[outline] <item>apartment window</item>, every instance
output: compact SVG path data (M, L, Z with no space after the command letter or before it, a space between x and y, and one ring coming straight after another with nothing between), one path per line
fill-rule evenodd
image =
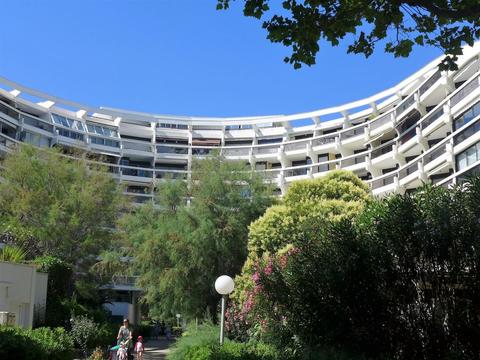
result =
M91 137L91 143L94 144L106 146L119 148L119 142L114 140L99 138L95 137Z
M56 114L53 113L51 114L53 122L57 125L59 125L73 129L82 131L86 131L83 125L80 121L75 120Z
M185 130L188 129L188 125L180 124L161 123L160 123L158 125L159 128L179 129Z
M81 141L83 141L84 138L83 135L78 133L61 128L60 127L57 131L59 135L73 139Z
M102 136L113 137L118 137L118 133L116 129L98 125L95 125L91 123L86 124L88 132L91 133L97 134Z
M319 154L318 157L318 162L320 163L329 161L329 155L327 154ZM329 170L329 164L322 164L318 166L318 171L320 172L324 172Z
M282 142L282 138L270 138L268 139L259 139L258 142L259 145L266 144L271 144L280 143Z
M35 134L27 131L23 131L21 134L21 139L22 141L33 145L39 147L49 147L50 145L50 139L39 134Z
M246 139L248 140L226 140L225 142L225 146L247 146L252 145L252 140L250 139Z
M466 124L472 120L480 114L480 102L474 105L474 106L464 113L459 117L454 120L454 131L458 129Z
M480 130L480 121L478 121L474 124L473 124L459 134L454 137L454 145L458 144L462 142L466 139L470 137Z
M456 163L457 171L460 171L471 165L477 161L478 160L480 160L480 143L476 143L478 144L473 145L465 150L461 153L456 156Z
M159 144L173 144L184 145L188 145L188 140L186 139L167 138L166 138L156 138L156 142Z

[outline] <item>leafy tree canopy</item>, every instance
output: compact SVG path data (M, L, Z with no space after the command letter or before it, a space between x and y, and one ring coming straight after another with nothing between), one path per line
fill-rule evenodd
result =
M213 287L216 277L223 274L234 276L239 273L247 255L247 245L248 225L259 216L273 203L270 186L266 185L258 174L253 173L244 164L226 161L222 156L214 156L193 162L191 187L180 181L168 180L159 186L158 197L163 209L159 210L149 206L143 206L123 220L122 229L135 257L135 267L140 276L140 284L144 290L144 300L148 304L152 315L167 318L179 312L184 316L203 316L208 308L211 314L215 314L219 298ZM186 206L186 198L191 199L191 206Z
M335 46L346 39L352 39L348 46L348 53L363 54L368 57L374 52L377 44L383 42L385 51L397 57L408 57L415 46L431 46L438 47L447 55L440 65L441 69L457 69L455 62L462 51L462 44L473 45L474 41L480 37L480 3L476 0L316 0L282 0L282 9L272 15L269 0L244 0L244 15L261 19L267 18L263 23L263 28L267 30L269 40L292 48L292 53L283 60L298 69L304 64L309 66L315 64L320 47L319 43L322 39ZM231 0L218 0L216 9L227 9L231 5Z
M2 175L3 180L0 184L0 222L3 239L18 245L22 245L31 257L46 255L54 256L76 265L90 255L94 255L108 246L113 234L111 230L115 223L123 202L120 190L113 178L102 169L89 167L85 161L71 159L63 156L56 150L41 150L25 145L8 155L2 164L3 168Z

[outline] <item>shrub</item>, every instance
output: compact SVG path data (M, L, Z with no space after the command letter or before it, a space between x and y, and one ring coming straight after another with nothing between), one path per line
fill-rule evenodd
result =
M73 340L66 331L62 328L56 328L52 329L48 328L39 328L29 331L28 333L31 338L39 344L42 350L47 356L49 360L55 360L70 359L72 354L73 344Z
M51 329L47 328L40 328L33 330L26 330L16 327L10 327L0 326L0 359L13 359L36 360L67 360L72 359L73 342L64 329L60 328Z
M210 342L197 344L188 348L182 359L187 360L274 360L281 359L283 360L294 359L269 345L262 343L249 344L251 343L225 342L222 346L218 345L218 340L214 343Z
M178 339L172 350L168 356L168 360L182 360L190 358L193 359L210 359L204 356L212 356L208 350L209 346L218 343L219 328L210 323L205 323L198 326L198 328L192 326L188 326L188 332ZM201 347L205 348L202 350L197 350Z
M77 317L73 317L71 321L72 328L71 329L71 335L75 343L82 351L85 357L87 352L88 347L90 340L92 340L96 334L98 330L98 325L94 321L90 319L86 316L79 316Z

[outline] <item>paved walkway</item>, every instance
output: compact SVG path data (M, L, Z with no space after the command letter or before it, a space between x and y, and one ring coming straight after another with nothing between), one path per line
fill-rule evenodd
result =
M164 360L169 351L168 349L173 343L173 341L164 339L156 340L149 339L145 344L145 351L143 359L146 360Z

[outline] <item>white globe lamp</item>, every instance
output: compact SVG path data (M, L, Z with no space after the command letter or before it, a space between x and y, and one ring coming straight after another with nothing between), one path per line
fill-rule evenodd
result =
M220 333L220 345L222 345L224 341L224 332L225 310L225 305L227 296L234 290L234 282L232 278L226 275L222 275L216 279L215 284L215 288L218 293L222 296L221 304Z
M215 282L215 288L217 292L221 295L227 295L231 293L233 291L234 287L234 282L232 278L226 275L221 275L223 276L218 277Z

